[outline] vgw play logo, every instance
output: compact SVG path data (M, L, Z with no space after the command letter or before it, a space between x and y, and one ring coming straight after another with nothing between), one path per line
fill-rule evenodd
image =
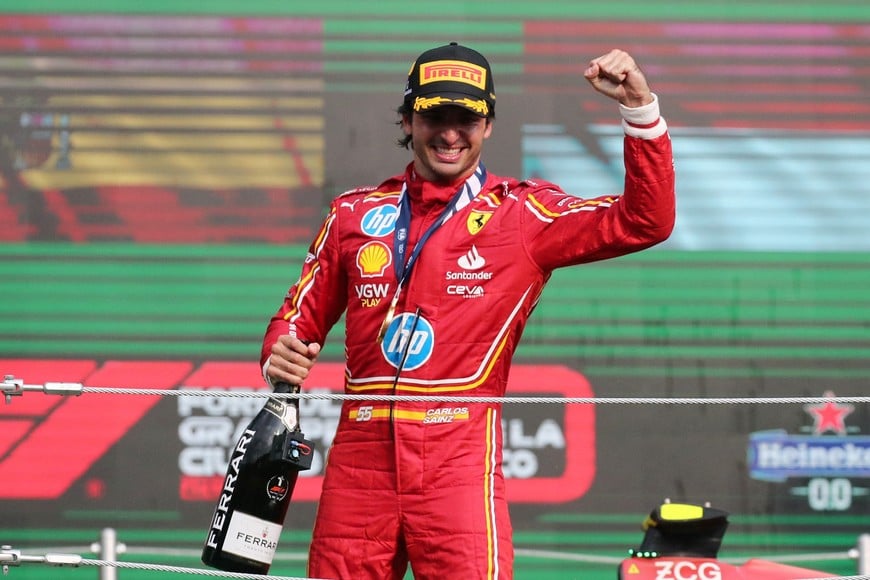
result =
M826 391L823 396L830 400L820 404L805 405L804 409L812 418L814 424L801 429L811 434L789 434L783 429L755 432L750 434L747 454L750 476L754 479L775 482L786 482L790 479L808 479L806 486L791 487L791 494L807 497L809 507L816 511L848 511L856 499L866 499L870 494L870 489L856 485L856 480L870 479L870 436L858 434L860 428L846 425L846 420L854 411L854 405L838 403L832 391Z

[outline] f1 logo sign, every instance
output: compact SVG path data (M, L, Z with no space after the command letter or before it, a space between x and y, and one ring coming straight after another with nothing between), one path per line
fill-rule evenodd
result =
M157 396L124 396L100 394L72 397L28 393L0 409L0 499L54 499L61 496L161 399ZM51 382L80 382L91 387L103 387L165 389L174 388L191 370L192 364L188 362L109 361L100 366L94 361L0 359L0 372L13 375L30 385Z
M238 428L243 428L262 405L261 400L198 395L178 397L178 413L174 430L154 412L153 421L141 421L162 398L156 395L85 394L76 398L29 392L0 408L0 500L58 500L83 483L88 497L98 498L100 479L86 480L103 467L102 459L108 452L137 446L158 449L168 476L174 462L179 468L179 498L183 501L215 501L224 480L228 447L235 444ZM595 476L595 418L593 405L565 405L539 413L525 413L513 407L503 413L504 461L508 500L520 503L562 503L580 498L589 488ZM231 389L261 382L257 365L239 362L140 361L42 360L0 359L0 371L34 385L49 382L78 382L91 387L122 387L134 389ZM593 397L591 386L582 374L561 365L515 365L511 372L508 393L548 396ZM342 406L329 401L304 401L306 433L322 450L329 449ZM315 367L307 383L327 391L342 392L345 364L323 361ZM316 501L321 494L323 457L317 466L298 479L293 501ZM134 476L123 471L112 473L108 483L114 486L136 485ZM703 580L707 570L680 570L666 572L678 580L693 573ZM372 410L362 408L358 420L373 420ZM181 444L178 455L167 450Z

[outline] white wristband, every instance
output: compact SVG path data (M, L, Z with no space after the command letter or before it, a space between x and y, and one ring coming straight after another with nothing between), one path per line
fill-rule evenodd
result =
M660 115L659 101L657 95L652 93L653 101L640 107L628 107L620 103L619 106L620 113L623 119L622 125L626 135L646 139L652 139L660 136L667 132L667 125L664 119Z

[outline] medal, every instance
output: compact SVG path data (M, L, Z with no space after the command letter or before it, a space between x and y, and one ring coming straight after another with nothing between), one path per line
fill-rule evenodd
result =
M382 343L386 333L394 317L399 295L397 290L391 302L384 320L379 330L377 337L377 342L378 344Z

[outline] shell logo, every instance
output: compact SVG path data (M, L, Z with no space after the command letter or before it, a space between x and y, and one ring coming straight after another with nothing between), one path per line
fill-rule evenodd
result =
M386 269L392 262L392 253L388 246L382 242L376 241L372 241L363 245L358 251L356 259L356 263L362 277L376 277L383 276Z

